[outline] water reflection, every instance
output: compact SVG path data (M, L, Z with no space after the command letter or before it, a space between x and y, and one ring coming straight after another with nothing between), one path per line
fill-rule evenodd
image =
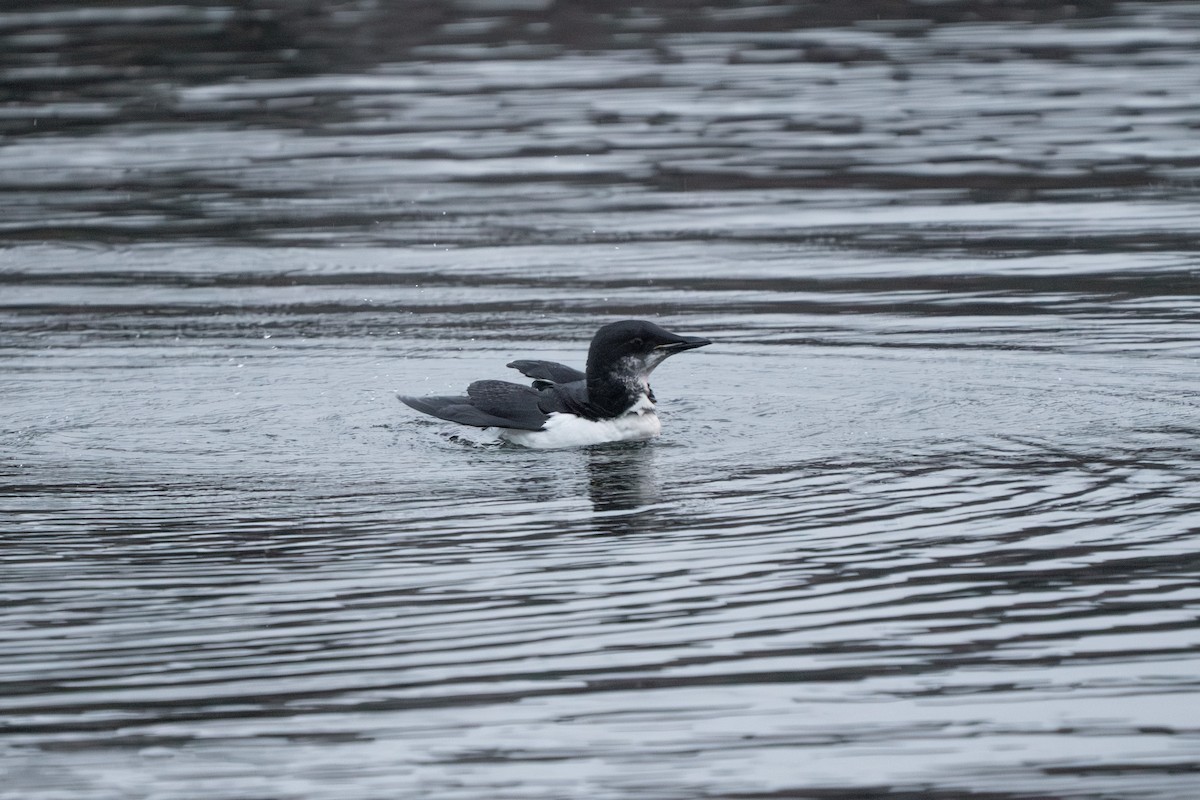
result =
M646 532L649 512L661 502L663 489L660 475L656 472L654 443L638 442L587 448L587 463L588 491L594 510L602 515L612 512L645 512L637 514L624 514L605 521L606 529L610 524L614 533L634 532L639 533Z

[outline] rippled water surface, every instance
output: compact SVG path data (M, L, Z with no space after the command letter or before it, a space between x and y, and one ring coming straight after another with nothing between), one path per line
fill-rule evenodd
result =
M1200 6L1184 3L639 4L636 9L492 0L457 4L55 3L0 14L0 600L0 799L131 798L959 798L1187 798L1200 794ZM524 356L582 364L592 331L627 316L715 339L713 346L672 359L654 375L665 433L655 442L544 452L495 445L399 406L394 393L452 393Z

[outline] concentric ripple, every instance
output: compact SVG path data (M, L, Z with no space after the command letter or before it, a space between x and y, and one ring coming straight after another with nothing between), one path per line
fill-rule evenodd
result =
M612 798L1184 798L1196 793L1200 683L1200 308L1195 147L1198 16L1188 4L900 4L890 20L879 8L665 5L610 12L499 2L448 10L355 4L54 7L0 14L6 104L0 114L0 519L0 799L137 798ZM650 317L716 344L670 360L654 376L665 433L655 442L542 453L488 444L399 406L394 393L452 393L524 356L582 364L593 329L617 317Z

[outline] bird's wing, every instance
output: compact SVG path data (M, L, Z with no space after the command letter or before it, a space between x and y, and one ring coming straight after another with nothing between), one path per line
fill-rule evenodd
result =
M539 408L539 393L535 389L517 384L494 380L472 382L468 388L468 396L398 397L402 402L417 410L445 420L477 427L499 427L534 431L541 430L548 415Z
M587 384L585 380L580 380L567 383L543 384L539 389L538 406L542 412L548 414L556 412L572 414L589 419L597 419L598 415L588 402Z
M534 380L552 383L569 383L586 380L586 374L581 371L559 363L539 360L520 360L507 363L507 367L519 370L524 375Z
M492 416L510 421L505 427L533 430L540 430L546 419L546 414L539 409L538 403L539 395L538 391L529 387L509 382L496 380L482 380L471 383L467 390L473 406Z

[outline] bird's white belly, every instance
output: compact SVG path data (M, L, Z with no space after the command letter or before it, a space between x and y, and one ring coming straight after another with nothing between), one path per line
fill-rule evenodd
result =
M552 413L541 431L531 431L511 429L498 429L499 436L503 439L529 448L544 449L583 446L608 442L645 440L658 436L661 431L661 424L651 403L640 403L621 416L612 419L594 421L568 414Z

